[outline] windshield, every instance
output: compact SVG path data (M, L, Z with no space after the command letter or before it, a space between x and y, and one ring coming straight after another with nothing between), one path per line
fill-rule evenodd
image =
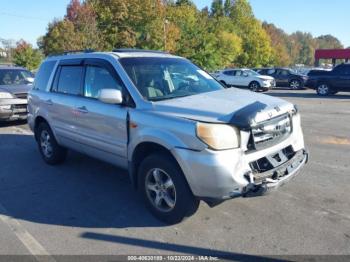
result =
M0 69L0 85L15 85L28 84L27 78L32 78L34 77L32 73L28 71L24 70L12 69Z
M189 96L197 94L219 90L225 88L207 73L185 59L176 58L142 57L140 58L124 58L120 59L120 62L144 98L150 101L158 101L175 98Z

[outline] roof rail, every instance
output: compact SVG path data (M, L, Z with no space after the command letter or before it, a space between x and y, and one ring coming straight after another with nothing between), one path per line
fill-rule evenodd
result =
M136 52L134 53L141 52L152 53L156 53L169 54L166 51L156 50L137 49L131 48L119 48L111 50L114 52L124 53L131 52Z
M3 67L19 67L17 65L13 64L9 63L11 64L4 63L0 63L0 66Z
M66 50L60 53L56 53L49 55L50 57L54 56L67 55L71 54L86 53L92 53L96 51L93 49L85 49L83 50Z

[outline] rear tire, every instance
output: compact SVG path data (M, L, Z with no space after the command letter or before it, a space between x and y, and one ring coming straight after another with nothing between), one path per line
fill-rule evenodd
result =
M57 165L63 163L66 158L67 152L67 150L59 145L58 144L55 138L51 129L47 123L41 123L37 129L35 135L37 139L38 147L43 159L47 164L52 165Z
M331 94L331 89L329 85L325 83L321 83L317 85L316 90L317 94L321 96L326 96Z
M194 214L197 210L199 205L199 200L194 197L184 176L180 168L173 158L157 153L149 156L144 159L139 167L138 176L138 187L148 209L156 218L168 224L175 224Z
M253 92L258 92L261 88L260 84L258 82L254 81L249 84L249 89Z

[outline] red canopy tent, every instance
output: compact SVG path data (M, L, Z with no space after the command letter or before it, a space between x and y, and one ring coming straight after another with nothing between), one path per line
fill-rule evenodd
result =
M349 61L350 57L350 49L319 49L315 51L315 65L318 66L319 66L319 60L322 59L332 59L333 66L334 64L335 66L337 58L338 59L343 59L347 62Z

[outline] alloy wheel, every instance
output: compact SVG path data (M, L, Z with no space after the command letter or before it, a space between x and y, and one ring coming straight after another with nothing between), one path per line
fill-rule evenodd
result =
M259 87L259 85L258 84L254 82L254 84L253 82L250 86L251 91L256 92L258 91Z
M149 200L155 208L162 212L169 212L173 210L175 206L176 202L176 191L174 183L170 176L163 170L158 168L154 168L148 172L146 176L145 183L146 193Z
M321 95L327 95L329 93L329 89L327 85L325 84L323 84L319 86L318 89L318 93Z
M51 143L51 139L50 135L47 130L43 130L41 133L40 138L40 145L43 153L46 158L50 158L52 156L53 152L53 148Z
M293 89L299 89L300 87L300 82L296 80L294 80L290 83L290 87Z

